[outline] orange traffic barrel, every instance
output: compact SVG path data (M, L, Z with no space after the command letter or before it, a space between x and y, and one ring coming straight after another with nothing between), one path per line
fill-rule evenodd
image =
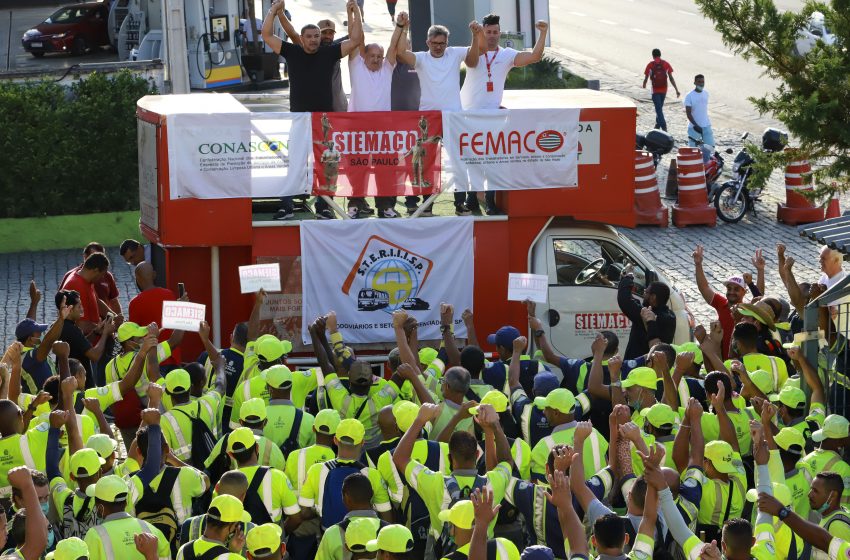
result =
M777 221L793 225L817 222L824 220L824 212L823 207L814 205L801 193L814 190L811 183L811 166L807 160L796 160L789 163L785 170L785 186L786 200L784 204L780 203L777 208ZM787 153L793 155L793 149L786 149Z
M683 227L691 225L706 225L714 227L716 223L716 213L714 208L708 205L706 181L702 152L699 148L689 147L680 147L677 154L678 178L678 200L673 209L673 222L676 227Z
M635 150L635 195L634 199L636 220L636 225L655 225L667 228L669 217L669 210L662 205L653 162L651 154L645 151Z

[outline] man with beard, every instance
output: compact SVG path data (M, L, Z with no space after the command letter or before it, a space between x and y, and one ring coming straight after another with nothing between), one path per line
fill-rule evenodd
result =
M676 326L676 317L667 305L669 300L670 288L662 282L657 281L649 284L645 290L642 305L633 296L634 276L631 272L623 275L618 286L618 304L620 309L631 321L632 325L624 358L628 360L643 356L649 352L649 348L660 342L672 344Z
M359 19L354 15L357 8L355 0L349 0L346 5L348 20L352 22L349 38L339 43L323 44L321 27L312 24L304 25L299 35L284 13L284 2L280 1L273 4L263 23L262 35L264 41L272 50L285 58L289 68L290 90L290 112L331 112L337 110L334 100L334 74L339 68L339 60L353 51L362 40L362 29L359 25ZM281 209L275 215L276 220L287 220L295 218L292 197L283 197ZM333 213L325 202L320 197L316 203L316 216L320 219L333 219ZM285 32L292 39L294 43L285 42L272 32L275 18L279 18ZM330 21L331 26L325 26L325 35L333 36L334 26Z
M732 276L723 283L726 287L726 297L711 289L703 269L704 248L698 244L692 255L695 267L695 275L698 288L706 303L715 309L723 331L723 335L721 348L723 360L728 359L732 332L735 325L735 321L732 310L737 304L742 303L747 290L746 284L741 276Z

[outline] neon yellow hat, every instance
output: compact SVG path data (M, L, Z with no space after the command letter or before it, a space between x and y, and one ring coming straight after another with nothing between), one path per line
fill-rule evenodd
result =
M86 442L86 447L95 450L101 458L106 459L116 451L118 446L117 441L106 434L92 434Z
M282 543L282 529L279 525L272 523L266 523L252 528L246 535L246 546L248 551L253 558L262 558L273 555L279 550Z
M341 420L339 413L334 409L323 409L319 411L315 417L313 425L316 431L328 435L334 435Z
M250 514L244 510L243 502L234 496L225 494L221 494L213 498L207 511L207 517L226 523L243 522L249 522L251 519Z
M181 394L189 391L191 384L191 378L189 372L181 368L170 371L165 378L165 385L166 391L170 394Z
M414 548L414 543L411 531L405 526L397 524L384 526L378 533L377 538L369 541L366 545L366 550L372 552L380 550L392 553L397 553L402 554L410 551Z
M627 378L621 381L622 388L626 388L634 386L638 386L652 390L657 388L658 377L656 373L652 368L644 366L640 366L629 371Z
M487 404L492 406L498 414L504 412L508 409L509 402L508 398L501 391L495 390L490 390L481 398L480 405ZM475 415L478 413L478 405L469 409L470 414Z
M145 337L148 333L148 329L133 322L125 321L118 327L116 339L119 343L124 342L132 338Z
M430 347L424 347L419 350L418 355L419 362L422 364L429 365L438 357L438 350Z
M733 456L733 447L728 443L721 440L715 440L706 444L704 450L704 458L709 459L718 472L726 474L732 474L738 472L737 468L732 464Z
M94 449L84 448L75 452L70 459L70 473L76 478L85 478L97 475L105 461Z
M826 439L842 439L848 437L848 432L850 432L850 423L847 418L836 414L831 414L825 418L822 428L812 433L812 440L816 442L820 442Z
M129 489L126 481L122 478L116 475L108 475L99 479L96 484L89 485L86 490L87 496L92 497L102 501L112 503L126 500Z
M376 538L380 524L375 522L372 518L354 518L345 530L345 544L347 548L353 552L363 552L367 550L368 543Z
M239 427L231 432L227 437L227 451L232 452L239 452L251 448L256 445L256 440L253 431L247 427Z
M281 389L291 387L293 380L293 376L291 371L286 365L275 365L265 370L265 378L268 386L277 389Z
M648 421L653 426L657 428L672 428L675 423L677 418L676 414L669 405L662 403L656 403L650 407L641 410L640 415Z
M534 402L535 406L540 409L551 408L566 414L573 413L576 401L572 392L564 388L553 389L546 397L535 397Z
M49 553L45 556L45 560L77 560L81 558L86 558L90 555L88 547L84 541L77 537L70 537L61 540L58 542L54 551Z
M441 511L438 516L441 521L452 524L461 529L471 529L474 518L474 509L471 500L460 500L453 505L450 509Z
M340 441L352 445L359 445L363 442L365 435L365 429L362 423L356 419L344 419L338 424L335 436Z
M759 369L749 373L749 377L759 390L766 395L769 395L774 392L774 382L773 377L770 372L762 369Z
M774 441L780 449L793 453L801 455L806 445L805 437L801 431L792 427L785 427L778 432L774 437ZM800 449L792 449L792 446L796 446Z
M243 421L252 423L261 422L267 418L266 403L263 398L254 398L243 402L239 411L239 418Z
M400 431L405 432L409 429L418 415L419 407L411 401L398 401L392 405L392 412L398 427Z
M806 395L802 390L796 387L785 385L778 394L772 395L768 398L772 402L779 402L792 409L797 409L802 407L806 401Z

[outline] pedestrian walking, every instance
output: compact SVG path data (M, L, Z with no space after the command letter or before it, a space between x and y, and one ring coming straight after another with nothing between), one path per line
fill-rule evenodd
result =
M667 127L663 112L663 107L668 87L668 79L675 90L677 98L680 97L680 93L673 77L673 68L667 61L661 58L661 53L660 49L656 48L651 51L653 59L648 63L645 69L642 87L646 89L647 81L651 79L652 91L651 97L655 108L656 116L655 128L667 131Z
M697 74L694 80L694 89L686 95L684 102L686 113L689 123L688 127L689 145L695 147L700 139L703 145L711 146L715 146L710 120L708 114L708 106L709 96L708 92L704 90L705 82L705 77L701 74Z

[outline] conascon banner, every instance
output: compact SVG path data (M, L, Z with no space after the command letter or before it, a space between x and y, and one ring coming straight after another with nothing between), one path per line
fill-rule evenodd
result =
M393 342L395 338L392 323L392 313L402 308L419 321L418 336L420 340L440 339L440 303L453 303L455 310L455 335L461 338L467 336L459 311L472 308L474 263L473 248L473 219L428 218L428 228L423 228L417 220L371 220L305 221L301 223L302 286L303 294L302 335L305 345L310 342L307 326L313 319L330 311L336 312L340 332L347 343L368 343Z
M444 177L443 191L477 191L577 187L578 144L580 109L529 109L510 111L487 111L443 112Z
M169 116L167 122L170 199L188 198L209 199L252 197L275 197L308 194L312 175L312 150L309 113L232 113L228 114L178 114Z

